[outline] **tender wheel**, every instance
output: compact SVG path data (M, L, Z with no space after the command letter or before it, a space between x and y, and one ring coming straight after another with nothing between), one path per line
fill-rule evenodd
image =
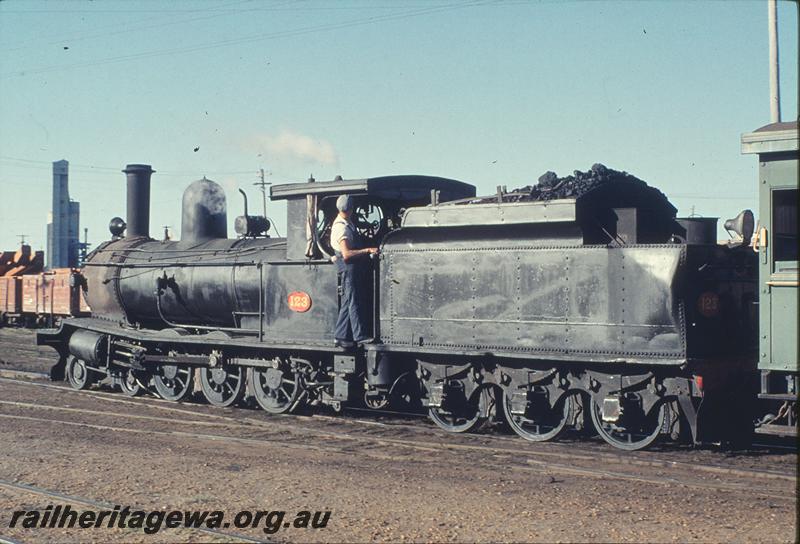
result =
M79 390L87 389L94 381L91 372L88 368L87 364L82 360L73 356L68 359L66 372L67 378L72 388Z
M217 406L224 407L232 405L240 399L244 391L244 374L242 368L237 366L233 367L225 368L218 366L214 368L204 368L200 369L200 377L201 387L204 395L210 404Z
M154 376L154 384L157 392L164 400L179 401L184 399L192 392L193 378L193 370L191 367L182 365L163 365L157 368L157 372Z
M134 397L140 394L142 388L137 377L132 369L128 369L123 374L119 386L123 394L130 397Z
M248 380L252 387L253 395L260 406L269 413L280 414L293 411L299 403L297 402L301 388L300 385L299 374L277 368L256 368L250 367L247 371Z
M591 415L594 426L601 437L611 445L620 449L631 451L645 448L653 444L659 437L662 432L668 432L670 427L671 411L670 407L663 401L659 402L645 415L639 407L635 399L624 404L622 413L616 422L603 421L602 408L594 397L591 402Z
M469 399L448 399L447 403L441 407L433 407L429 409L429 416L436 425L447 432L460 433L477 431L487 422L489 410L494 403L493 392L490 388L482 388Z
M550 407L546 399L529 401L523 414L518 408L514 409L511 396L504 394L503 408L507 420L512 429L521 437L534 442L541 442L555 439L562 434L581 412L581 401L579 393L568 393L559 400L554 407Z

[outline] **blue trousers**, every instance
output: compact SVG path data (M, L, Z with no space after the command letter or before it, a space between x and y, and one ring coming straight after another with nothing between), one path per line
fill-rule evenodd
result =
M363 283L364 274L361 273L361 267L353 264L346 264L340 268L339 275L341 281L342 295L334 336L336 340L345 341L360 341L369 337L369 329L364 319L363 297L359 295L359 290L367 288Z

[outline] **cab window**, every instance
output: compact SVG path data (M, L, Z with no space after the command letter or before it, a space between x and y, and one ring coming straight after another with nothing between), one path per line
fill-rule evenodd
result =
M772 234L773 256L775 262L784 261L798 261L798 229L797 225L798 189L781 189L773 191L773 200Z

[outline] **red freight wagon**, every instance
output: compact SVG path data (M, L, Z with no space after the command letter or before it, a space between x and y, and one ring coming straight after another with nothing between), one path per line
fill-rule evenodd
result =
M23 244L17 251L0 251L0 326L11 324L22 324L26 326L41 325L55 326L62 317L88 315L90 310L85 301L83 290L85 283L79 270L64 268L42 273L45 254L41 251L32 251L29 245Z
M86 304L78 279L80 273L68 268L63 269L54 269L48 272L32 275L22 276L22 313L28 315L36 315L38 321L64 316L76 316L89 313L89 308Z
M20 277L0 277L0 321L4 321L6 314L20 314L22 310L22 289Z

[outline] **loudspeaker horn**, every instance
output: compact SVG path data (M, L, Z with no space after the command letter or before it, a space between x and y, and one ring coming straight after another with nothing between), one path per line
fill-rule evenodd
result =
M754 216L752 211L748 209L745 209L734 218L727 220L724 224L724 228L730 233L735 233L745 244L749 244L754 231Z

